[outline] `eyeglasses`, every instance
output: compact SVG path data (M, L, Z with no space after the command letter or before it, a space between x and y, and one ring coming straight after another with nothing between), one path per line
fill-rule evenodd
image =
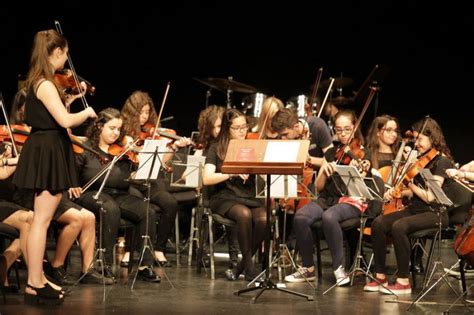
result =
M230 129L237 131L247 131L249 129L249 125L247 124L239 126L230 126Z
M344 132L347 134L352 132L353 128L354 127L346 127L342 128L338 127L335 127L334 129L337 135L338 134L342 134Z
M382 128L381 130L386 132L389 133L399 133L399 129L387 128Z

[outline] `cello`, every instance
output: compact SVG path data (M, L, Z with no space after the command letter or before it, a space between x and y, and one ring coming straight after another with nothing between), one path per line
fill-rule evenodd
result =
M464 259L469 265L474 265L474 237L473 220L472 216L469 222L466 227L462 229L456 238L453 245L455 253L457 254L459 258Z

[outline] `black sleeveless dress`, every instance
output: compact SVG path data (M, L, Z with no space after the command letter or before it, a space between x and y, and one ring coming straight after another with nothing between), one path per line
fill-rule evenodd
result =
M72 150L71 142L66 129L62 128L55 120L44 105L37 97L32 87L28 90L25 108L25 121L32 129L29 136L23 147L13 179L13 184L19 188L29 189L38 192L46 190L53 194L69 189L71 187L79 187L79 183L76 175L74 154Z

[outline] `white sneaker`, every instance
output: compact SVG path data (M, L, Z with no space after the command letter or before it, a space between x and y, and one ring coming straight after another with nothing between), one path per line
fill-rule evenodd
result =
M347 275L342 265L340 265L334 272L334 273L336 280L336 284L337 286L341 286L345 285L350 282L350 278Z

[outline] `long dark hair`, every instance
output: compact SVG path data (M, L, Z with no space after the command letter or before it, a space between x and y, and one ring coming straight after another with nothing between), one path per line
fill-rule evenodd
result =
M246 117L242 112L236 109L230 108L225 111L223 115L221 129L220 133L216 139L217 145L217 154L220 159L224 160L230 139L230 126L232 125L232 121L237 118L241 116Z
M378 160L379 156L379 150L380 144L378 134L386 125L390 121L394 121L399 129L399 124L397 119L389 115L382 115L375 118L372 122L369 129L366 139L366 146L371 152L371 162L373 167L377 169L379 168L379 162ZM398 133L397 139L390 147L393 154L395 155L400 142L400 136Z
M217 119L222 119L223 114L225 110L225 108L221 106L215 105L211 105L206 108L200 112L198 120L198 126L199 136L198 143L202 145L203 149L206 149L211 141L213 140L213 135L214 125Z
M420 133L430 138L433 147L441 153L448 157L449 159L453 160L449 147L447 146L445 138L442 130L440 126L434 119L430 117L425 118L421 119L412 125L412 131Z
M9 120L10 124L18 125L22 125L25 123L24 120L24 106L26 102L26 88L22 88L16 93L12 103Z
M140 137L141 127L139 123L139 119L140 113L143 107L147 104L150 106L150 114L147 123L156 124L157 116L152 98L148 93L143 91L139 90L135 91L128 97L123 106L121 112L123 120L123 128L126 134L136 139L139 135Z
M86 132L86 136L87 136L91 144L94 148L98 148L100 135L102 131L104 124L108 122L113 119L122 119L122 117L119 110L114 108L110 107L105 109L104 109L98 113L98 118L91 124L89 126ZM120 143L123 139L124 134L124 130L122 127L120 135L116 141L116 143Z

